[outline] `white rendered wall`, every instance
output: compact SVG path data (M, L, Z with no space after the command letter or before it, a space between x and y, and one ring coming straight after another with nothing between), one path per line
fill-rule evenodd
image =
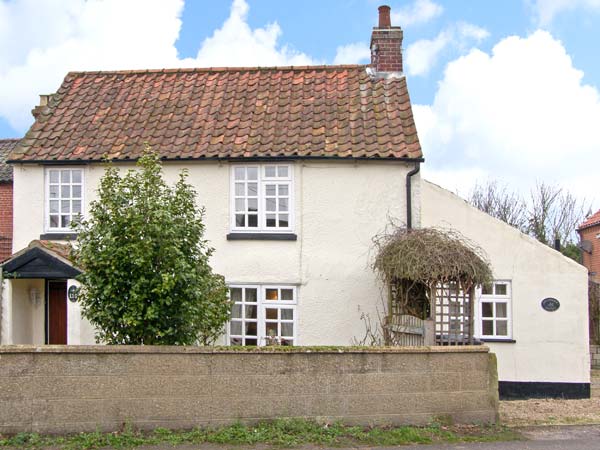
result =
M512 280L512 302L513 336L517 343L487 343L497 356L499 381L545 382L590 382L588 337L587 272L585 268L551 248L471 206L461 198L438 186L424 180L421 184L422 205L421 210L422 225L456 229L465 236L478 244L487 252L496 279ZM545 312L540 303L545 297L554 297L560 301L560 308L554 312Z
M91 345L95 344L95 335L94 328L87 319L83 318L81 314L81 308L79 302L73 302L67 298L67 345ZM72 286L79 286L79 284L76 280L70 279L67 282L67 291Z
M298 343L302 345L347 345L364 334L365 328L359 317L364 312L376 317L376 308L382 304L381 287L369 266L372 237L384 229L390 217L404 223L406 212L405 175L413 166L398 162L386 161L345 162L298 161L293 163L295 190L295 231L298 241L226 241L229 232L230 164L225 162L165 163L165 174L169 182L175 182L181 169L189 168L189 181L198 193L198 204L206 207L206 236L216 250L211 262L215 271L224 275L228 283L294 284L298 286ZM22 249L44 232L44 167L36 165L16 165L14 171L14 231L13 250ZM92 200L104 170L101 164L85 166L85 202ZM419 176L413 176L413 223L418 224L420 199ZM81 343L89 343L89 333L69 322L69 335L75 344L78 333ZM78 317L73 305L69 305L70 316Z
M45 341L45 326L44 322L45 318L44 297L44 280L40 279L16 279L12 280L7 280L11 288L11 307L9 308L11 315L11 337L5 343L43 345ZM33 304L30 300L30 288L36 288L39 293L39 303Z

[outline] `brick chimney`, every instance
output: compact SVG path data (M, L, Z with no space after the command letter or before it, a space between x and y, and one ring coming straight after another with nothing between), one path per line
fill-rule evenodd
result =
M370 47L371 51L371 67L376 72L403 72L402 55L402 50L403 30L398 26L395 27L391 26L390 7L386 5L383 5L378 8L379 14L379 21L378 26L373 28Z

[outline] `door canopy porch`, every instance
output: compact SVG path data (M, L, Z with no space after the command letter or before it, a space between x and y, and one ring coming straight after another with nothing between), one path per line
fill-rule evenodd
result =
M82 271L74 266L70 258L70 245L41 240L34 240L24 249L14 254L0 266L4 278L35 279L41 278L48 279L71 279L77 277Z
M374 239L376 254L373 267L388 287L388 301L386 318L383 328L386 345L461 345L473 343L474 321L473 291L476 286L488 283L492 280L492 273L484 251L455 231L433 228L411 229L393 227L393 231L379 236Z

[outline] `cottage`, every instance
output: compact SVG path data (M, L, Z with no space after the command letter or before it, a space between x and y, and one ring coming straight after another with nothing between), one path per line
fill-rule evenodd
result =
M496 282L468 292L474 308L466 315L468 328L499 355L499 374L504 395L538 395L589 396L587 330L579 324L587 322L585 270L563 256L482 213L446 191L421 179L419 169L423 160L402 65L402 29L390 24L390 8L383 6L371 37L371 65L225 68L69 73L56 93L45 97L34 111L36 121L10 155L14 170L14 254L3 266L1 344L92 344L94 329L81 316L78 303L68 295L80 270L69 261L63 243L76 239L69 226L74 215L85 214L103 173L102 160L106 155L122 168L130 168L147 142L163 157L166 176L172 181L184 167L198 195L198 203L206 207L206 234L216 250L211 263L216 271L224 275L235 303L223 344L264 345L271 334L291 345L349 345L364 334L363 316L377 317L388 296L370 265L373 239L392 218L410 227L441 226L458 229L489 253ZM554 311L542 308L542 299L553 297Z

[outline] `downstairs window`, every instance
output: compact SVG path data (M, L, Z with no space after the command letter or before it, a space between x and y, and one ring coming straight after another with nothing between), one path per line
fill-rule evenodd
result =
M296 345L297 336L296 291L295 286L252 285L231 285L230 290L230 297L233 302L228 332L230 345L253 346L273 345L277 344L286 345Z

